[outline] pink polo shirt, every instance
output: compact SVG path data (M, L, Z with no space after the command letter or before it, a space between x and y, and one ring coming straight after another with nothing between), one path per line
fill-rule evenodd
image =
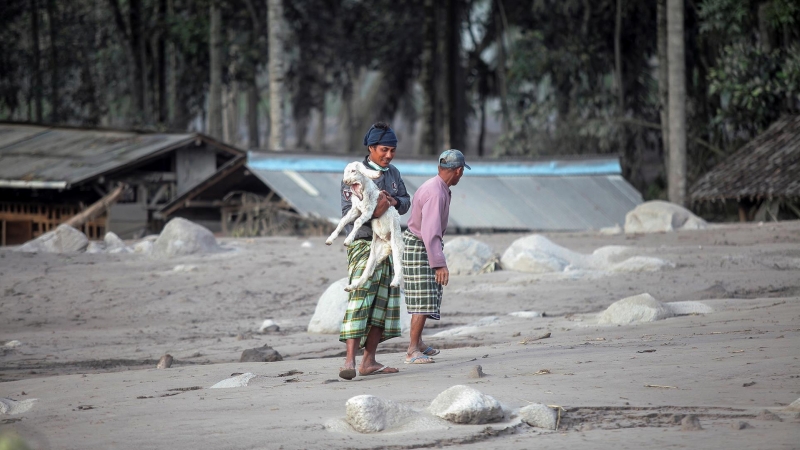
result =
M407 223L410 231L424 242L430 267L433 268L446 267L446 260L443 251L443 237L448 224L451 195L451 191L442 178L437 175L423 183L413 195L410 217Z

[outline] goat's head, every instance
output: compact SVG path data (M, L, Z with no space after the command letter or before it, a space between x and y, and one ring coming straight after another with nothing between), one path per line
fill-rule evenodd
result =
M372 170L367 168L358 160L347 165L344 170L343 181L346 185L350 186L353 194L361 200L363 200L363 184L370 181L366 178L372 179L376 179L381 176L381 172L377 170Z

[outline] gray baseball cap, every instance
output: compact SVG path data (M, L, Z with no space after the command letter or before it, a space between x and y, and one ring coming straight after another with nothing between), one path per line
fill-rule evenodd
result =
M456 149L449 149L440 154L439 161L439 166L452 169L458 168L463 166L471 170L470 166L465 163L465 158L462 152Z

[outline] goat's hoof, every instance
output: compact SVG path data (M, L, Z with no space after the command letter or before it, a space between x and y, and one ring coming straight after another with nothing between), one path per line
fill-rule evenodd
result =
M327 240L326 239L325 244L329 246L332 245L333 241L334 240L329 240L331 239Z
M352 285L349 285L344 288L344 291L349 292L355 291L356 287Z
M352 244L353 240L345 240L343 243L344 246L350 246Z
M399 287L401 283L398 281L399 282L394 282L390 283L390 287Z

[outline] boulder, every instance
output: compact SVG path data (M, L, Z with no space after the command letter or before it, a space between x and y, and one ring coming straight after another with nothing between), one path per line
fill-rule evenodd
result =
M182 218L174 218L167 223L162 232L156 240L153 245L152 255L158 257L169 257L199 253L207 253L220 251L220 247L211 231L204 227Z
M271 319L265 319L262 323L258 330L258 332L263 334L275 332L279 331L280 329L279 325Z
M793 402L786 407L787 410L792 411L800 411L800 398L799 398Z
M679 205L664 201L655 200L643 203L639 205L631 211L626 214L624 230L626 234L637 233L669 232L679 230L690 230L705 229L707 225L706 221L698 217L687 209Z
M244 387L248 385L251 379L255 378L257 376L252 373L244 373L226 379L219 382L210 387L211 389L228 388Z
M348 278L343 278L331 284L325 291L319 299L313 315L308 325L307 332L315 334L339 334L343 317L346 311L349 295L344 289L348 284ZM401 333L407 333L410 329L410 316L408 313L403 292L401 290L400 307L400 317Z
M486 376L486 375L483 371L481 365L477 365L470 369L470 370L467 376L470 378L482 378Z
M158 369L163 369L170 368L172 364L174 359L171 355L167 354L164 354L160 359L156 367Z
M268 345L263 346L258 348L248 349L243 352L240 358L240 362L267 362L282 361L283 359L279 353Z
M512 312L508 314L508 315L520 318L535 318L542 317L542 313L534 311L518 311L516 312Z
M349 399L346 403L346 421L357 431L361 433L373 433L392 429L398 427L411 418L419 413L406 406L393 401L370 395L359 395Z
M603 312L599 315L599 323L614 324L624 325L636 322L651 322L664 319L673 316L672 311L663 304L655 299L648 292L634 296L625 298L613 303Z
M577 253L555 244L543 236L535 234L515 240L502 256L501 263L504 269L530 273L562 272L567 266L583 259L584 255Z
M553 430L556 430L557 420L557 412L553 409L543 404L534 403L524 407L519 410L519 415L522 421L531 426Z
M622 234L624 230L623 229L619 224L615 224L614 226L601 228L599 231L599 234L604 235L615 235Z
M496 262L497 257L491 247L484 243L471 238L462 236L448 241L444 246L444 252L450 274L461 275L479 274L494 268L491 262Z
M442 392L434 399L429 408L431 413L450 422L462 424L480 424L498 421L503 419L505 415L501 404L495 399L471 387L463 385L455 385Z
M761 411L756 415L756 419L762 420L773 421L777 421L782 422L782 419L778 415L771 411L767 409L765 409Z
M40 252L53 253L69 253L84 252L89 244L89 240L85 234L73 227L65 224L58 226L55 230L47 232L37 238L27 242L17 249L19 251L36 253Z

